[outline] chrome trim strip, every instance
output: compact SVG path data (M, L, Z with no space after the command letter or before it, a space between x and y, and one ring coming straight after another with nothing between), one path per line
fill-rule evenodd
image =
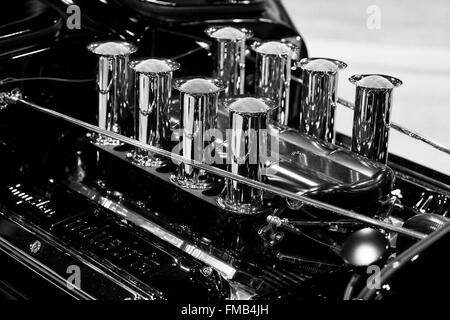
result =
M84 299L87 300L95 300L95 298L83 291L76 288L72 291L68 290L66 286L67 284L67 280L63 278L58 274L39 261L30 256L30 255L19 249L12 244L1 236L0 237L0 251L4 253L36 274L41 277L44 278L55 286L60 289L65 293L78 300Z
M138 299L148 299L153 300L162 295L157 292L152 292L150 288L146 291L142 288L138 288L138 283L126 284L132 280L125 279L110 267L105 260L103 263L109 272L106 272L95 265L95 262L90 261L91 257L84 257L71 249L64 247L50 235L34 226L30 225L20 217L15 217L15 214L9 214L0 209L0 249L37 274L52 282L67 293L74 296L77 292L78 298L94 300L100 298L108 298L109 291L114 291L114 299L122 298L135 300ZM82 283L91 280L98 282L99 279L104 279L102 287L97 286L93 289L99 294L93 296L92 293L88 293L84 290L75 287L73 292L67 288L67 279L62 276L55 271L63 267L67 267L74 264L78 265L83 272L82 279ZM39 251L35 258L23 250L31 250L28 241L37 241L41 243ZM56 258L50 260L48 257ZM7 251L1 248L6 247ZM103 288L104 291L97 291ZM14 228L14 232L10 231ZM88 289L92 291L92 287ZM132 287L134 284L136 288Z
M143 217L139 214L122 206L108 198L103 196L98 192L85 186L80 183L74 181L70 181L67 186L72 190L84 196L108 210L138 227L144 229L164 241L178 248L193 257L210 266L223 275L225 279L232 280L236 272L236 269L225 262L200 249L196 246L186 241L155 223Z

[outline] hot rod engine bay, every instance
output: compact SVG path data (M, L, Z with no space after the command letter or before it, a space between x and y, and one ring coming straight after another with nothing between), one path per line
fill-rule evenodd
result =
M219 1L195 0L180 1L96 0L29 0L2 4L0 32L0 297L4 299L30 299L34 298L196 300L212 302L237 299L288 300L395 299L436 295L450 281L444 256L449 237L450 177L388 152L389 132L398 131L411 146L423 143L450 155L449 149L389 120L395 102L393 93L403 82L393 76L376 74L355 74L348 80L355 85L355 101L349 102L338 97L339 71L347 67L344 57L309 57L306 45L278 0ZM335 130L335 109L352 108L354 118L351 138ZM81 9L81 28L68 28L69 7Z

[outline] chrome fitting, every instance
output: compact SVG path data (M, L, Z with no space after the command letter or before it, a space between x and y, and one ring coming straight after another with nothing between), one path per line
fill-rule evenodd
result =
M290 42L274 41L261 43L257 41L250 46L256 53L255 86L255 95L259 97L263 97L271 99L276 103L277 109L272 111L271 118L275 121L283 125L288 125L289 118L291 113L290 96L291 70L293 66L293 61L298 60L300 55L300 48Z
M208 130L217 128L217 111L219 95L225 88L221 80L209 78L187 78L174 80L174 88L179 91L180 95L181 118L180 125L182 132L180 136L181 142L181 153L186 159L199 161L205 164L205 151L208 145L214 142L208 136ZM207 189L213 185L212 177L203 170L198 169L184 163L180 163L176 174L171 177L171 181L182 187L193 189Z
M237 96L225 100L224 103L230 114L230 130L227 136L228 144L228 155L227 170L237 175L263 182L265 179L265 169L268 146L268 141L269 119L271 113L276 107L272 100L265 98L257 98L245 96ZM267 210L263 202L263 191L245 185L236 181L230 179L226 179L226 185L224 190L217 200L218 206L223 209L238 214L255 214L263 212Z
M253 35L252 31L244 28L236 28L229 26L212 26L205 30L205 33L214 40L215 62L215 68L213 76L223 81L225 86L224 93L225 97L242 94L244 93L245 79L245 62L246 40L252 37Z
M390 115L392 104L393 89L403 84L402 81L396 78L390 76L377 74L365 74L361 75L354 75L348 80L356 86L355 104L352 137L352 151L370 159L376 161L386 164L388 156L388 147L390 120Z
M325 58L306 58L301 60L298 64L302 71L301 78L302 82L300 108L300 132L310 135L327 142L333 142L335 135L334 125L335 121L335 110L337 102L338 76L339 70L345 69L348 66L343 62L338 60Z
M131 84L130 86L129 56L137 50L136 46L127 42L115 41L108 41L88 44L87 49L98 56L97 73L98 109L98 126L102 129L107 130L130 137L134 136L132 121L132 111L129 105ZM100 135L94 135L94 143L101 145L118 145L119 141ZM130 123L127 123L127 118Z
M166 59L139 59L130 62L130 68L134 71L136 103L135 118L135 125L136 139L141 142L146 144L167 150L170 146L171 134L170 119L169 115L172 89L172 84L173 72L179 68L180 64L174 61ZM133 161L137 164L143 166L162 166L170 160L155 155L148 151L136 148L132 156Z

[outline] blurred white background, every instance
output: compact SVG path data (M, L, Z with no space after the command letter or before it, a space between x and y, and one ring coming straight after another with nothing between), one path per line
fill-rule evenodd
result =
M319 0L283 0L284 5L307 44L310 56L330 57L345 61L350 67L340 74L339 96L354 102L354 86L348 82L348 76L357 73L379 73L391 75L401 79L404 84L395 91L392 115L393 121L416 131L446 146L450 146L450 0L435 0L431 1L417 0L345 0L341 1ZM419 147L412 149L406 142L409 138L391 130L390 143L390 152L406 157L422 164L442 171L450 175L450 156L440 153L421 143L415 143ZM340 108L336 119L338 131L351 135L352 112ZM375 28L373 10L374 6L379 9L379 29Z

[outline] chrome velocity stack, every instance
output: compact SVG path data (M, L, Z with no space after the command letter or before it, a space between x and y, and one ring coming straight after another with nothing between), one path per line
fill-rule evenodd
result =
M100 128L131 137L135 135L133 128L133 118L129 103L131 94L130 75L128 63L129 63L129 56L137 50L136 46L126 42L115 41L113 42L96 42L88 45L87 49L98 56L97 73L98 109L98 125ZM98 135L93 138L95 143L101 145L112 145L119 144L117 140Z
M205 30L206 34L214 40L215 62L215 66L214 77L222 80L225 86L224 93L225 96L244 94L245 78L245 62L246 40L252 37L253 33L249 30L244 28L236 28L228 26L212 26Z
M391 76L375 74L365 74L361 75L355 75L349 78L350 82L356 85L355 104L352 137L352 151L357 153L372 160L386 164L388 155L388 147L390 120L390 115L392 104L393 89L401 85L402 81Z
M343 62L335 59L319 58L305 58L300 61L301 75L302 85L300 107L300 132L313 136L324 141L333 142L335 134L334 128L335 116L335 110L337 101L338 77L339 70L346 68L348 66Z
M136 137L138 141L167 150L170 146L171 136L170 117L169 113L172 89L172 84L173 72L179 68L180 64L174 61L165 59L142 59L131 61L130 66L135 74L135 82L136 106L135 123ZM142 166L158 166L162 165L168 161L146 151L137 148L132 156L134 162Z
M300 48L293 44L288 42L282 42L272 41L270 42L254 42L251 47L256 53L255 86L255 92L256 96L268 98L274 101L278 108L272 111L271 119L283 125L288 125L290 113L290 88L292 63L300 57Z
M265 174L265 166L268 150L268 140L269 120L270 114L276 107L272 100L265 98L257 98L242 96L226 99L224 102L230 114L230 128L227 134L228 145L227 154L227 170L237 175L253 179L257 181L263 182ZM263 191L249 187L231 179L227 179L225 188L223 192L218 198L217 203L222 209L239 214L256 214L267 210L263 203Z
M179 145L182 149L181 154L188 159L206 163L207 152L215 149L214 144L212 149L207 147L215 142L210 132L217 128L217 111L219 95L225 88L221 80L208 78L189 78L175 80L174 84L174 88L180 92L181 119L180 124L181 132L180 136L181 142ZM191 166L180 163L176 174L171 177L171 181L185 188L196 189L207 189L211 187L213 183L209 175L202 170L196 169Z

